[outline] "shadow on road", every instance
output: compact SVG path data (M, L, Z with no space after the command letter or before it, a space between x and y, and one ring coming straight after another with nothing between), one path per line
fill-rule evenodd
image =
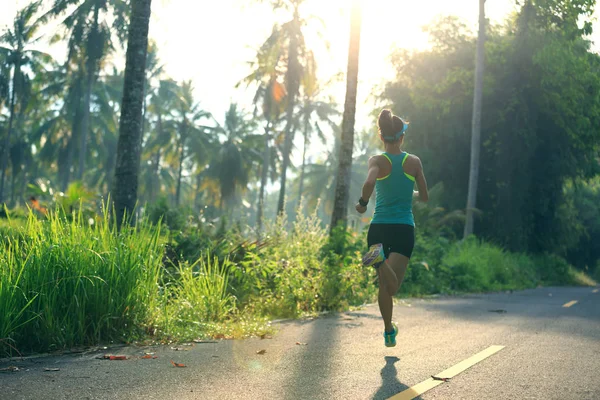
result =
M380 372L382 380L381 386L373 396L373 400L384 400L401 392L409 388L397 379L398 372L395 363L401 360L397 357L393 356L386 356L385 359L386 364L385 365ZM420 400L420 397L416 398Z
M294 378L285 386L285 399L314 399L329 398L328 393L332 388L331 372L334 368L337 339L336 339L339 319L336 317L325 317L317 322L311 320L312 331L307 341L309 345L300 349L302 350L297 354L298 359L291 365L296 365L293 375Z

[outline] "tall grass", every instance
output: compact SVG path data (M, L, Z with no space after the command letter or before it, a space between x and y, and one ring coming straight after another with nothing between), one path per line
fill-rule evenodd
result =
M195 337L201 332L211 331L214 324L229 320L237 314L236 297L229 292L229 277L228 270L231 264L226 260L221 264L216 257L206 254L195 263L191 265L185 262L177 268L177 278L165 287L160 310L156 313L157 317L155 321L156 330L159 335L171 338L183 338L187 339Z
M93 344L115 340L126 341L138 336L149 321L151 305L158 303L157 285L162 255L158 240L161 231L146 224L117 232L107 216L98 220L85 221L80 212L69 219L60 213L53 213L47 220L39 220L31 214L21 234L7 238L5 244L0 247L0 297L0 338L18 343L19 349L33 351L61 348L83 344Z

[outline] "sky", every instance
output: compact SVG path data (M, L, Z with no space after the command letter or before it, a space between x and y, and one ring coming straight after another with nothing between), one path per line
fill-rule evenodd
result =
M269 35L275 22L284 22L290 18L285 12L274 12L266 1L262 4L255 0L153 0L150 36L158 44L159 56L169 76L177 80L192 80L196 97L203 108L222 121L230 103L235 102L250 112L253 90L235 86L249 71L248 61L252 60L258 47ZM385 80L393 77L388 57L393 47L420 49L427 47L427 36L421 29L439 15L455 15L463 19L474 33L477 29L478 0L429 0L425 1L393 0L362 0L362 26L356 130L375 129L369 116L375 106L370 95ZM322 24L315 19L305 29L308 45L316 53L319 79L327 81L335 74L346 70L349 35L350 0L307 0L301 10L303 16L313 15L322 20ZM493 22L501 22L515 9L514 0L488 0L486 4L486 16ZM18 9L28 4L29 0L1 0L0 30L4 30L14 17ZM332 87L331 91L339 105L339 109L343 111L345 81ZM64 46L50 47L42 42L39 46L61 60L65 55ZM120 51L113 61L117 65L124 65L124 53ZM318 35L319 30L329 43L327 47ZM47 28L48 33L55 33L55 26ZM318 148L313 147L311 153L318 154ZM596 30L600 33L600 26L596 24Z

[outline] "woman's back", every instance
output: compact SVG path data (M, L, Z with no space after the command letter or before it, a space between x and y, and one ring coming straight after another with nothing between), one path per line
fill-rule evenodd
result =
M386 153L381 156L383 164L384 176L377 179L376 186L376 204L374 217L371 223L390 224L405 224L414 226L414 219L412 211L412 203L415 178L406 172L404 167L410 155L404 151L399 154Z

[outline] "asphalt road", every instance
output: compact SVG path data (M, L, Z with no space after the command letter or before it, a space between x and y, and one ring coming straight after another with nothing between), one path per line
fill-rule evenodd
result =
M124 354L132 357L125 361L100 360L95 353L0 361L0 369L15 365L20 371L0 373L0 399L370 399L387 399L414 386L492 346L506 347L416 398L432 399L600 399L600 292L592 288L542 288L520 292L398 301L394 311L400 330L397 348L388 349L383 346L382 325L376 304L357 311L310 320L278 323L279 331L272 339L255 339L198 344L183 351L175 351L168 347L109 349L112 354ZM155 352L157 359L140 359L145 352ZM185 364L186 368L173 367L169 360ZM44 368L60 368L60 371L44 371ZM578 301L568 308L563 305L573 301Z

